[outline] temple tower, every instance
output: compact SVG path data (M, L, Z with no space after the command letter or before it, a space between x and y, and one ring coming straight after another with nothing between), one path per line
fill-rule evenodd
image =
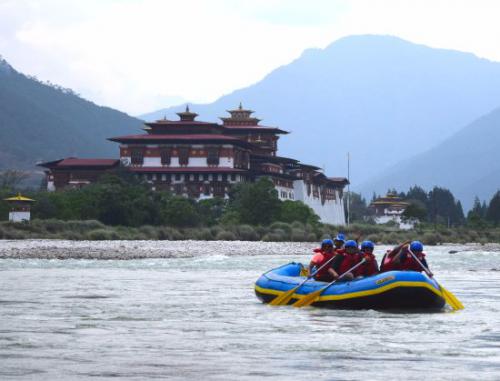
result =
M17 196L4 199L10 206L9 215L9 222L21 222L30 221L30 211L31 205L35 200L25 197L19 194Z

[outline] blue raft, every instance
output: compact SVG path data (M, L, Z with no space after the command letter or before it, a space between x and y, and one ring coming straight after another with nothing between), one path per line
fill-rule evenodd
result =
M313 306L338 309L371 309L380 310L389 309L438 310L444 308L445 302L437 282L418 272L408 271L391 271L352 281L335 283L325 290L317 301L312 304ZM265 303L271 302L274 298L299 285L305 278L303 264L291 263L264 273L257 281L255 285L255 292L258 298ZM305 295L324 287L327 283L311 279L299 288L295 293L288 304L292 304Z

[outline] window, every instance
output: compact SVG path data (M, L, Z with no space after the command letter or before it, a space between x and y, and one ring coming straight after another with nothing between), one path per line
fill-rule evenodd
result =
M189 147L180 147L178 151L179 151L179 164L182 165L187 165L189 161Z
M171 151L173 151L169 148L161 148L160 152L161 160L161 164L164 165L170 165L171 161Z
M206 194L206 196L210 195L210 185L208 184L203 184L203 192L205 196Z
M203 179L204 181L208 181L209 179L209 174L203 174Z
M235 174L231 174L231 181L236 181L236 175Z
M144 153L142 149L140 148L134 148L132 149L131 150L131 164L134 165L142 165L144 161Z
M222 174L222 181L227 181L227 174Z
M176 181L180 181L181 177L181 175L179 174L175 174L175 179Z
M219 163L219 151L218 147L209 147L208 149L207 160L207 164L210 165L218 165Z

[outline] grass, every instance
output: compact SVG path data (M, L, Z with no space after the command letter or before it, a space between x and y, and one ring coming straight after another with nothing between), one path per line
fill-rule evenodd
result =
M359 236L361 240L369 239L379 244L395 244L408 240L420 239L424 244L431 245L446 243L500 243L500 228L486 228L476 229L465 227L460 227L448 229L443 227L421 226L411 231L401 231L389 226L380 225L354 224L348 227L341 227L329 225L308 225L297 222L291 224L276 222L268 226L258 226L242 225L187 228L180 229L169 226L145 226L139 227L107 226L96 220L82 221L34 220L29 223L20 223L0 222L0 239L53 239L86 240L204 240L278 241L315 242L325 238L330 238L340 231L344 232L348 237L353 238Z

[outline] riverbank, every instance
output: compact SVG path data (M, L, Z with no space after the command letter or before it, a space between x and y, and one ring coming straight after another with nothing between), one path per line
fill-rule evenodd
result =
M476 229L468 227L446 228L438 226L419 226L416 230L404 231L398 230L392 226L361 224L354 224L348 227L338 227L321 224L311 225L298 222L288 223L276 222L268 226L234 225L219 225L208 227L186 228L175 228L167 226L145 226L139 227L109 226L94 220L84 221L34 220L27 224L18 223L0 222L0 239L16 240L29 239L54 239L76 241L161 240L176 241L189 240L212 241L253 241L276 242L317 242L323 238L333 236L339 231L345 232L348 237L358 237L371 240L379 244L393 245L408 240L420 239L425 245L435 245L447 243L457 244L476 243L482 244L491 243L500 243L500 228L493 227Z
M317 244L309 242L277 242L223 241L158 241L94 241L42 240L35 240L0 240L0 259L48 259L119 260L150 259L170 258L175 259L192 258L205 258L209 256L220 258L241 256L246 257L259 256L277 256L285 254L305 257L304 261L308 260ZM500 244L464 244L441 246L428 246L425 250L429 253L437 251L453 255L469 254L477 252L500 252ZM376 245L376 253L379 257L391 246L387 245Z

